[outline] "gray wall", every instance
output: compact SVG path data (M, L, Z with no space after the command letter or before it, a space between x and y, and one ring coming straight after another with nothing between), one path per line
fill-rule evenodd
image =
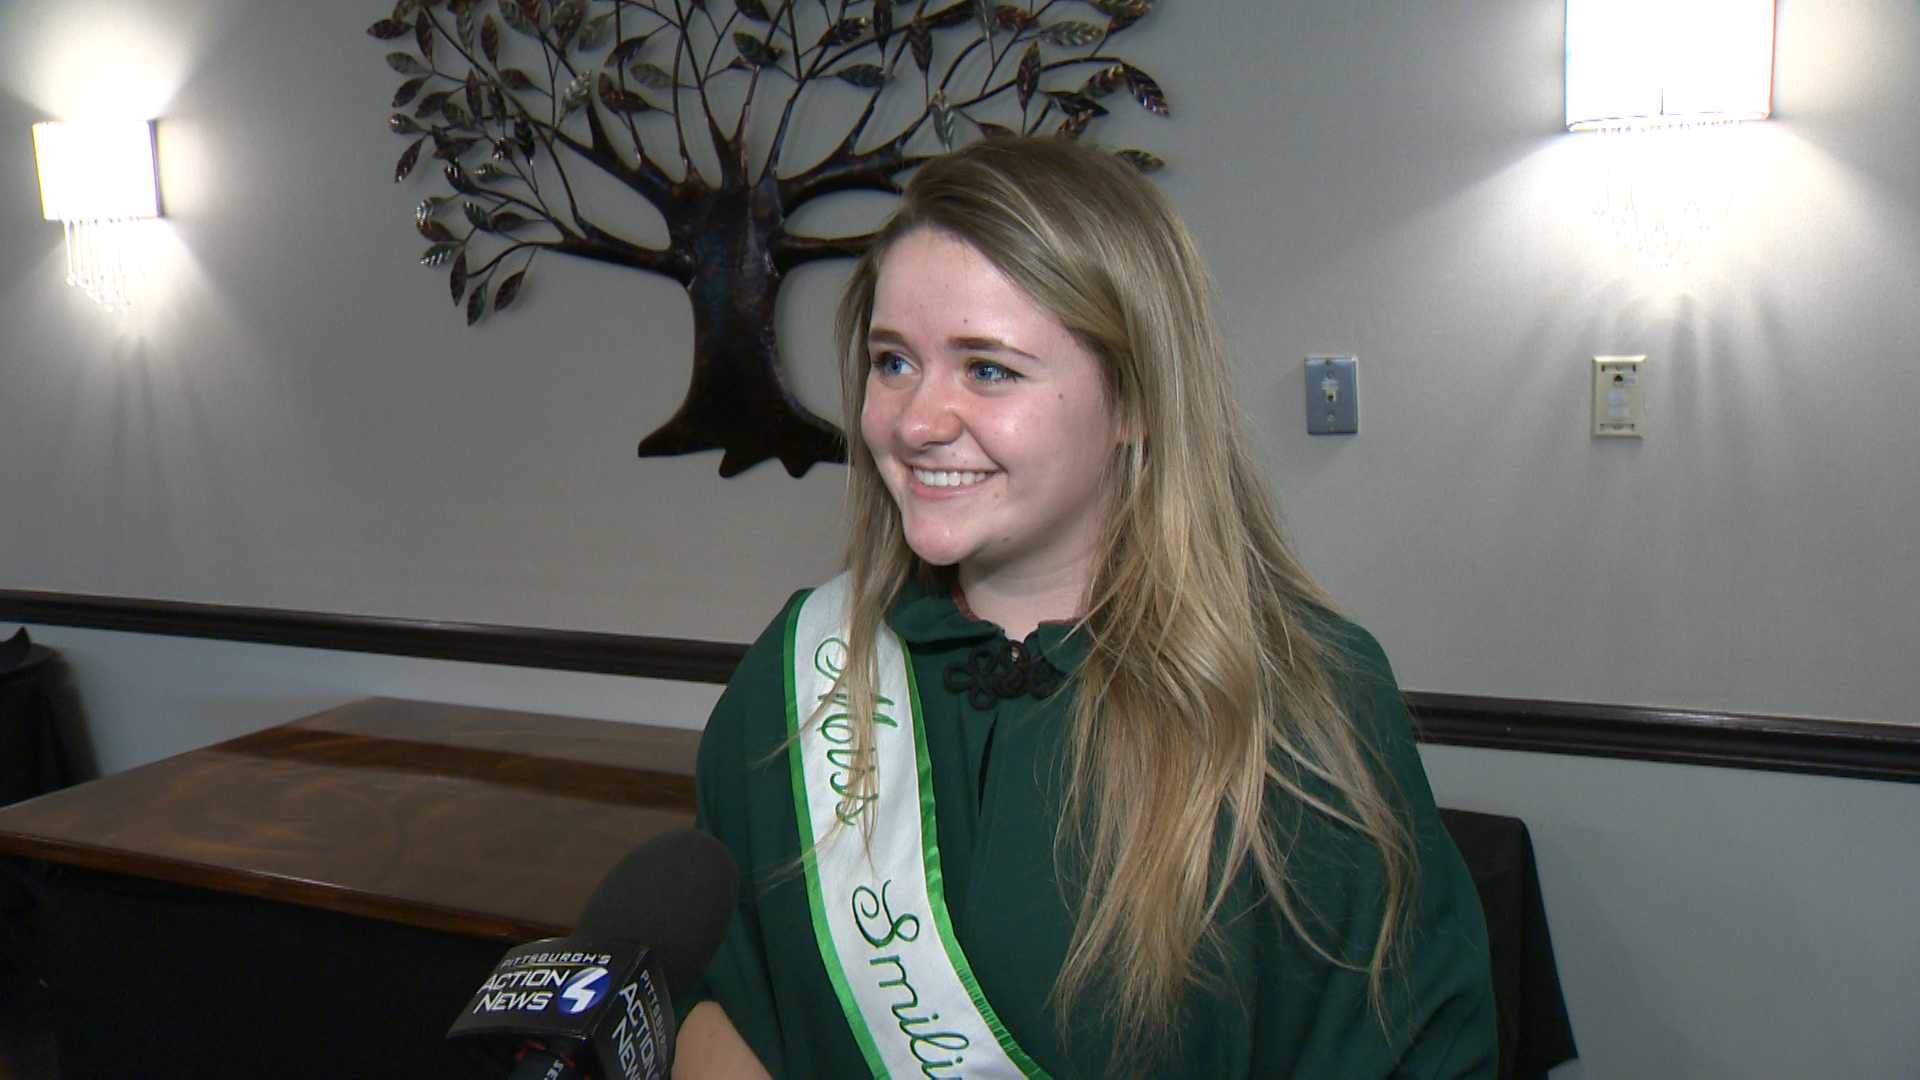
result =
M1173 120L1120 110L1103 136L1155 150L1215 269L1258 445L1308 564L1387 645L1405 685L1420 689L1914 722L1911 612L1920 606L1916 303L1920 298L1920 7L1907 0L1782 2L1772 122L1642 141L1559 134L1561 5L1554 2L1168 3L1122 42L1167 85ZM0 18L0 352L0 586L744 641L792 588L826 576L837 562L840 473L825 467L796 482L770 466L722 483L713 456L636 462L632 445L679 403L692 320L674 286L629 272L543 261L518 310L466 331L408 223L425 183L387 180L403 143L381 125L395 82L364 29L383 4L15 0ZM1443 801L1522 815L1533 823L1588 1076L1898 1075L1919 1057L1920 954L1904 897L1920 894L1920 787L1444 749L1428 754ZM706 688L36 627L74 666L97 766L110 772L370 692L698 726L713 693ZM110 318L62 284L59 230L38 219L28 124L81 112L100 93L158 116L167 220L147 230L139 310ZM788 284L781 328L801 394L824 409L833 396L824 315L841 271L810 268ZM1647 352L1651 436L1636 445L1588 437L1590 354ZM1322 350L1362 356L1363 434L1311 440L1302 433L1300 360Z

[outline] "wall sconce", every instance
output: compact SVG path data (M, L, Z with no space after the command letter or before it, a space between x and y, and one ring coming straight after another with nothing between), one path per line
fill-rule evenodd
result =
M126 286L126 251L131 221L159 217L153 127L150 121L68 123L51 121L32 126L44 219L63 223L68 268L67 281L110 310L123 310L130 306Z
M1655 127L1759 119L1770 115L1775 0L1566 0L1566 123L1569 131Z

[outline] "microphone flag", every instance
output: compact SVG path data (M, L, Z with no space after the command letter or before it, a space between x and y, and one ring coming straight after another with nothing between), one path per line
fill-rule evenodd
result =
M474 1039L523 1046L540 1043L550 1054L575 1062L586 1074L605 1080L666 1080L673 1050L674 1020L665 977L657 951L626 940L571 938L548 938L517 946L505 954L447 1032L448 1039Z

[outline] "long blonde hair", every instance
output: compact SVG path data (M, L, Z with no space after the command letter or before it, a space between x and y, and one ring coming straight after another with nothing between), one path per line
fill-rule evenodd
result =
M1069 852L1085 886L1053 1001L1060 1021L1097 986L1123 1053L1167 1050L1187 991L1206 982L1200 949L1218 946L1228 886L1248 869L1294 931L1330 962L1368 970L1376 1012L1412 884L1412 845L1389 786L1335 695L1330 671L1342 661L1308 625L1326 620L1327 602L1285 544L1270 493L1250 459L1211 302L1212 285L1193 240L1166 200L1124 160L1083 145L1055 139L989 139L933 159L910 180L898 209L853 271L837 319L847 431L858 433L869 364L866 337L881 268L894 241L915 229L936 229L970 244L1100 358L1120 429L1133 434L1109 470L1115 490L1078 633L1091 645L1076 681L1057 851ZM946 581L908 549L898 512L862 439L849 438L851 621L847 673L857 750L872 747L873 641L887 610L910 576ZM1320 814L1365 836L1378 851L1387 888L1384 916L1365 964L1335 955L1309 934L1290 885L1291 809Z

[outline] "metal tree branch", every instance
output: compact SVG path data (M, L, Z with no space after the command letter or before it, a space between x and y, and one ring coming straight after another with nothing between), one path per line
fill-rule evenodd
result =
M788 388L774 331L777 300L785 275L805 263L858 256L874 235L798 236L788 228L792 215L817 199L852 191L898 192L904 175L965 134L1036 130L1060 114L1062 134L1073 138L1107 110L1096 99L1120 90L1154 113L1167 111L1157 83L1107 48L1111 37L1147 13L1153 0L919 0L910 15L891 0L734 0L720 13L710 0L396 0L393 14L368 28L378 40L412 37L420 53L388 53L388 64L405 78L392 103L399 110L427 88L412 114L392 113L389 128L414 138L393 169L396 182L409 178L429 140L455 194L427 196L414 223L431 244L421 261L449 270L449 290L471 324L513 302L538 255L550 252L660 275L683 285L693 312L693 364L686 397L639 445L642 456L719 449L723 477L775 457L796 477L818 462L843 460L841 434L798 402ZM805 169L782 175L799 119L827 96L813 93L837 80L869 91L834 146ZM615 234L621 202L604 194L624 189L665 219L666 243L650 247ZM883 103L906 97L898 127L864 147ZM690 148L696 125L703 127L719 168L704 176ZM662 152L669 138L680 156L677 177ZM1089 65L1096 68L1083 82L1053 85ZM768 80L792 80L777 106ZM1158 163L1149 154L1121 151L1144 169ZM756 136L755 115L775 120L766 136ZM658 105L640 90L670 95ZM1085 22L1081 7L1105 17ZM646 52L662 34L666 49ZM920 79L900 69L910 59Z

